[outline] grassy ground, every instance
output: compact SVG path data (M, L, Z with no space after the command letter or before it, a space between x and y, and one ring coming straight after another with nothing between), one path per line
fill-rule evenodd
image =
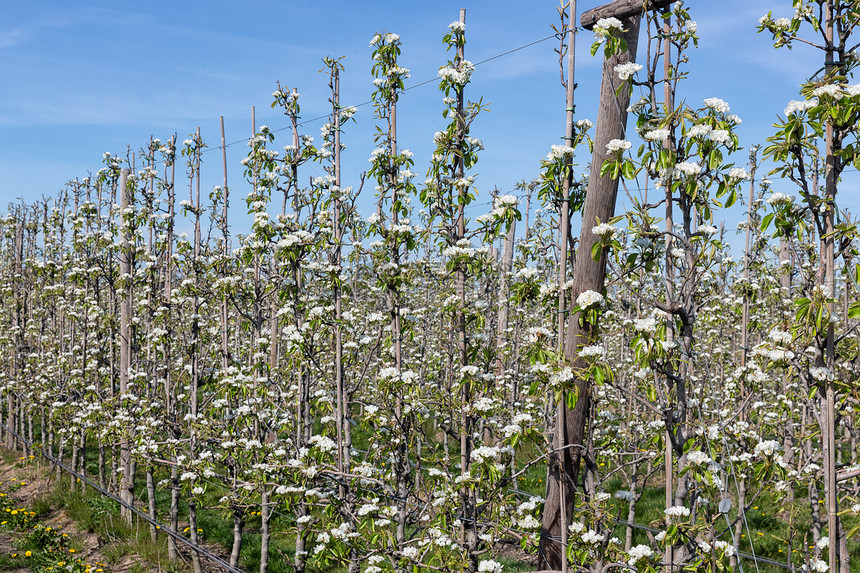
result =
M3 466L16 468L17 482L6 478L0 484L0 512L26 509L28 522L23 524L6 523L0 526L0 534L6 533L6 538L0 538L0 571L45 571L53 563L54 571L78 571L56 565L60 560L58 550L74 549L77 554L86 553L80 541L55 541L49 536L35 537L26 535L26 528L46 523L59 513L74 523L73 530L98 540L97 563L104 563L103 571L113 571L178 573L189 570L188 559L174 563L168 562L166 537L160 534L156 542L151 541L148 524L137 524L130 527L119 517L119 505L89 488L78 487L70 492L70 477L47 480L43 475L52 474L44 463L7 454ZM740 543L741 551L785 563L792 555L796 564L803 555L811 553L811 516L806 490L797 490L795 503L789 505L768 495L761 495L747 513ZM232 519L219 510L204 508L214 506L223 492L216 487L209 487L198 514L198 524L201 541L225 558L232 543ZM294 534L286 532L294 526L294 518L284 513L272 517L269 570L275 573L290 572L294 549ZM645 489L637 508L637 524L661 528L665 498L663 487L656 483ZM260 536L260 515L247 515L239 566L247 571L259 570ZM522 491L538 495L545 493L545 468L538 463L523 474L516 483ZM24 507L15 508L11 500L22 488L21 479L45 480L48 485L37 495L28 495ZM507 571L529 571L534 567L513 551L505 551L500 559ZM169 490L157 489L158 507L163 509L158 519L167 522L166 509L169 505ZM633 530L633 544L648 543L645 531ZM783 571L778 566L759 563L757 570L761 573ZM183 502L180 506L180 532L187 524L187 507ZM856 516L843 516L844 525L847 531L860 522ZM854 562L860 563L860 543L849 544ZM717 524L723 540L730 541L726 521ZM614 536L624 540L626 526L618 524ZM88 473L97 475L96 459L88 460ZM610 482L605 485L609 493L622 488L620 483ZM145 492L138 486L138 497L142 503ZM141 468L137 483L141 485L144 481ZM729 520L736 519L736 509L729 513ZM745 568L754 567L752 562L743 560ZM619 517L626 516L619 503ZM156 481L167 476L156 474ZM30 550L31 556L21 556Z

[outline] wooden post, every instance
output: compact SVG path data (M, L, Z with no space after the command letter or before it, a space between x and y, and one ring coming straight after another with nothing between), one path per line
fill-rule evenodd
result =
M334 158L334 174L336 190L332 193L333 197L333 215L332 219L334 240L334 249L332 255L332 262L337 270L338 276L332 287L335 310L334 342L335 350L335 376L337 417L336 421L337 441L337 467L339 472L344 472L344 458L349 452L345 452L343 438L346 409L343 380L342 306L340 287L342 229L340 220L341 214L341 183L340 100L339 71L337 61L331 67L332 105L332 124L334 132L333 150ZM342 499L346 491L342 484L339 489Z
M673 216L673 195L671 186L665 186L665 193L666 200L665 209L665 227L667 231L665 242L665 281L667 302L674 301L675 279L675 264L672 257L674 225ZM672 412L669 408L665 413L664 467L665 509L674 506L674 469ZM663 24L664 35L662 55L664 68L664 99L666 108L670 113L674 109L673 92L669 81L671 70L671 22L668 17ZM669 321L666 334L666 342L670 346L666 377L670 381L673 367L671 358L673 350L671 348L675 335L674 321ZM672 545L667 544L664 554L665 572L670 573L673 566L674 558ZM663 142L665 148L670 149L672 144L671 140L667 140Z
M229 244L228 210L229 196L227 174L227 166L226 143L224 123L224 117L220 116L221 139L223 172L223 199L221 228L222 234L222 255L226 261L230 253ZM229 366L228 306L226 293L222 297L220 308L221 318L221 368L223 374ZM226 276L226 262L222 266Z
M825 389L825 404L823 436L824 446L824 460L825 492L828 521L828 556L829 572L847 571L848 567L839 567L837 548L839 544L839 535L837 517L838 512L835 455L835 390L834 383L836 366L835 361L835 331L833 322L829 322L826 340L826 366L830 372ZM838 175L837 164L839 160L835 153L833 122L828 115L826 122L825 143L825 235L822 239L824 255L825 287L829 297L835 296L835 259L834 212ZM833 8L830 1L824 3L826 53L825 70L829 77L834 67L834 25ZM832 316L836 312L835 304L829 303L829 310Z
M133 200L128 188L129 169L122 169L120 173L120 194L121 198L120 225L122 236L122 243L119 260L120 266L120 275L126 282L120 308L120 395L124 396L128 391L130 360L130 352L132 293L132 241L130 225L131 218L127 216L126 211L131 207ZM131 473L131 456L129 438L124 433L120 440L120 466L122 473L120 479L120 496L125 503L132 504L134 500L133 489L133 477ZM130 510L123 506L120 510L122 516L128 525L131 525L133 515Z
M578 254L574 266L572 297L589 289L599 292L603 289L606 267L605 255L595 262L591 257L591 248L597 240L591 229L599 221L608 221L614 214L618 181L600 175L600 167L608 157L606 145L610 140L624 138L629 92L623 89L616 95L619 81L614 71L616 65L635 61L638 38L640 14L645 8L644 1L619 0L584 13L579 21L589 30L600 18L613 17L621 19L628 51L616 55L604 62L591 172L583 211ZM581 452L580 445L584 443L584 432L590 406L590 380L577 380L578 399L573 410L566 407L566 398L562 397L556 426L562 431L557 444L564 448L560 456L561 460L550 467L541 533L538 569L561 570L563 563L561 545L557 542L561 537L562 515L573 515L574 488L577 481ZM570 316L564 349L566 358L576 367L584 365L577 364L579 346L589 343L592 332L579 326L578 316ZM661 7L672 3L665 0L648 4L648 8ZM564 510L562 510L562 488L564 492Z
M510 293L508 276L511 271L512 265L516 224L514 219L504 239L501 259L499 269L499 291L500 305L497 317L497 346L496 365L498 376L503 377L505 373L505 364L503 348L505 341L509 318L509 309L510 305L508 299Z
M588 30L592 30L599 19L613 17L620 19L642 14L646 10L656 10L664 8L672 4L676 0L615 0L615 1L594 8L583 13L580 20L581 25Z
M562 352L565 347L565 310L568 304L565 287L567 275L568 241L570 222L570 193L573 177L573 157L572 152L565 159L568 169L567 174L563 182L562 196L562 207L560 215L560 245L558 310L557 323L557 345ZM565 145L573 146L574 120L574 107L575 41L576 29L575 24L576 0L570 0L568 8L567 74L566 81ZM569 519L571 515L567 510L569 497L564 486L560 490L559 516L560 542L562 554L561 565L562 573L568 573L567 551ZM557 460L559 467L558 476L564 476L567 472L565 455L558 456L558 452L562 452L563 440L566 434L566 427L564 413L564 400L560 400L557 406L554 440Z

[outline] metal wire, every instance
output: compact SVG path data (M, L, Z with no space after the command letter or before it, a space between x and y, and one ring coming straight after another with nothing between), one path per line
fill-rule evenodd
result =
M12 434L19 440L25 443L33 450L37 450L40 455L49 461L86 484L103 495L111 499L132 512L140 518L161 530L169 536L185 544L200 555L205 557L225 571L232 573L246 573L232 566L222 559L205 548L195 543L139 510L132 505L126 503L114 494L103 489L84 475L80 474L49 454L41 447L36 447L32 442L21 436L15 431L7 427L5 430Z

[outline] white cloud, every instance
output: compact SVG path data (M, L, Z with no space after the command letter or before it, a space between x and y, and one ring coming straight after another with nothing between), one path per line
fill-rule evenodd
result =
M23 43L29 39L30 35L27 29L23 27L16 27L9 30L0 31L0 49L12 47Z

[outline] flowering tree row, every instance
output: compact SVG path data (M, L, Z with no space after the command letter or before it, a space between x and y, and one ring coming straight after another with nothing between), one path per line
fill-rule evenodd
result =
M740 552L758 552L746 513L763 501L785 503L785 551L767 556L809 570L850 569L852 529L860 512L856 378L858 374L856 227L847 214L837 214L836 187L843 168L858 164L857 130L860 92L851 82L850 33L859 15L843 3L798 4L793 18L760 21L780 46L798 40L801 24L820 31L835 20L839 35L828 73L802 89L804 100L790 103L763 152L777 167L774 173L797 186L798 199L756 174L761 148L753 147L744 167L734 164L741 148L735 129L741 121L719 97L693 107L682 101L689 49L698 41L696 25L684 7L646 16L648 58L614 68L617 93L640 95L629 108L638 138L610 140L594 170L620 183L634 207L610 221L580 221L596 239L590 252L565 251L571 239L561 222L584 206L587 174L575 172L575 155L593 147L588 119L574 121L566 145L551 147L538 178L507 194L494 193L490 210L475 216L475 167L484 146L470 131L484 105L465 96L474 67L465 57L465 18L452 23L442 40L451 58L439 71L446 128L432 135L435 151L423 166L397 142L397 106L408 78L397 34L378 34L371 41L376 146L358 190L343 185L340 165L356 110L339 104L340 60L323 60L331 88L331 113L318 141L299 130L300 94L279 84L272 100L292 127L292 143L275 150L273 129L262 125L247 144L245 205L253 223L245 234L234 234L228 218L235 191L225 185L201 191L201 134L182 141L153 139L133 159L106 154L103 168L48 202L14 205L2 221L0 279L8 303L0 309L3 417L7 447L23 434L133 503L144 499L147 512L197 541L200 510L215 507L234 526L230 562L239 566L249 521L260 531L259 569L267 571L274 533L288 534L291 565L297 572L345 567L350 571L502 571L504 554L584 571L724 570L737 567ZM579 464L557 534L542 527L544 481L549 461L573 447ZM605 288L575 292L570 257L607 261ZM610 17L596 23L594 51L609 56L625 51L625 22ZM586 413L583 443L559 444L558 402ZM734 261L720 220L739 210L747 193L744 254ZM558 312L589 339L567 355ZM648 513L645 493L666 494L662 515ZM326 172L304 184L309 162ZM170 491L169 506L156 504L157 488ZM369 195L375 196L376 212L359 214Z

